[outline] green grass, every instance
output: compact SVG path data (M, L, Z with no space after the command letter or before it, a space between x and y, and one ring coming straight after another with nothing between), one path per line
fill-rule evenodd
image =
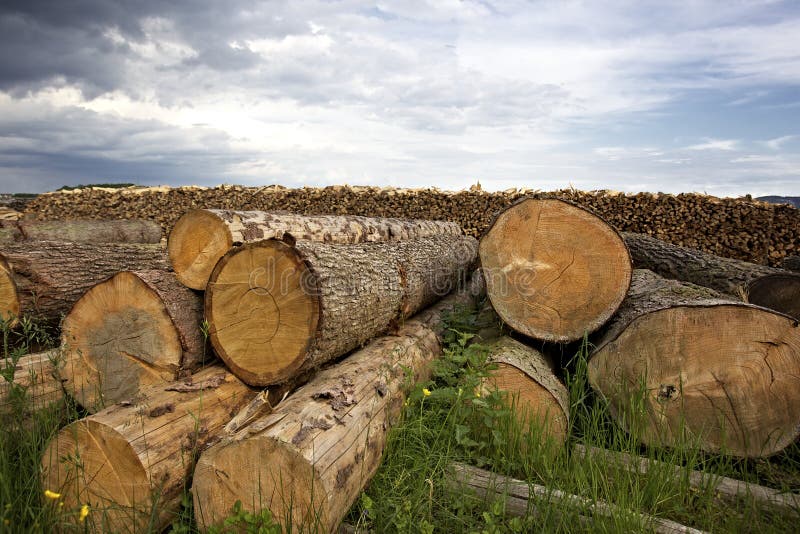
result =
M647 532L634 513L621 513L613 517L593 516L591 511L534 501L535 511L523 518L507 516L501 499L480 499L447 483L449 465L456 460L586 498L610 502L624 510L645 513L713 532L794 532L799 511L771 512L747 500L726 503L709 489L690 489L687 477L674 478L669 470L654 468L646 475L633 474L599 459L571 456L574 443L593 445L796 492L800 489L800 452L795 444L772 458L749 461L704 453L690 443L674 449L643 448L637 439L636 412L642 398L632 397L628 433L615 423L605 402L593 395L588 386L586 365L589 348L586 342L565 358L566 381L570 394L570 431L566 446L551 440L540 426L521 427L502 394L480 387L491 368L486 362L487 349L472 337L481 327L473 313L466 311L450 317L444 357L435 364L430 380L411 387L401 421L390 431L382 466L345 518L359 529L381 532ZM75 405L59 406L27 418L26 391L19 390L12 415L0 431L0 506L4 522L0 531L41 532L64 526L64 517L80 511L59 509L57 500L44 499L39 477L39 460L46 443L61 426L84 415ZM31 350L40 350L55 342L50 333L29 320L13 331L1 324L4 357L9 358L0 380L8 380L16 358ZM238 531L274 533L281 532L267 512L253 514L238 508L216 532ZM183 507L173 519L173 532L195 533L190 494L186 491Z

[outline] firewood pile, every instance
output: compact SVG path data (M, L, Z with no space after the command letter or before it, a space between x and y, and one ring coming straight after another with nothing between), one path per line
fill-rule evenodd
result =
M256 210L285 210L307 215L316 214L353 215L454 221L470 235L480 237L496 213L524 196L555 197L575 202L602 217L617 230L648 234L676 245L690 247L725 257L778 266L784 256L800 253L800 210L788 205L777 205L744 199L719 198L696 194L675 195L642 193L631 195L607 191L584 192L573 190L563 190L550 193L528 190L515 190L493 193L476 190L448 192L431 189L405 189L339 186L293 189L276 186L253 188L238 186L223 186L214 188L190 187L110 190L106 189L87 189L44 194L28 204L26 213L44 219L88 218L105 219L143 218L158 221L166 232L186 210L197 208Z
M197 525L202 531L226 519L237 500L248 510L259 504L295 526L333 532L380 464L389 430L400 416L409 384L428 378L432 361L443 354L442 333L448 312L462 306L498 320L480 335L495 366L482 388L498 388L517 398L521 424L540 424L556 442L565 443L569 432L569 400L557 347L589 336L595 348L588 363L590 386L612 406L611 414L649 446L676 446L689 440L707 452L760 458L782 450L798 438L800 406L800 273L714 255L638 233L622 233L590 210L562 199L530 195L491 213L480 242L453 223L440 220L191 208L170 222L166 247L136 232L124 233L124 243L29 240L0 244L0 312L6 317L30 313L61 324L61 348L20 360L15 380L27 386L38 407L73 399L91 415L64 427L45 450L41 463L44 486L62 491L66 505L92 504L95 530L130 531L165 528L179 508L185 480L191 479ZM150 200L222 190L167 190ZM0 420L11 412L5 389L0 389ZM353 189L307 190L321 198L333 190L351 196ZM116 200L140 197L115 194Z

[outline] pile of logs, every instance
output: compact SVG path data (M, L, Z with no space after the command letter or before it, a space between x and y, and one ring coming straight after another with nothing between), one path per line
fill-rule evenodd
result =
M433 189L405 189L339 186L291 189L275 185L261 188L237 186L165 188L134 188L113 190L96 188L42 194L26 206L26 215L43 219L122 219L141 218L158 221L166 233L184 212L197 208L252 210L285 210L306 215L333 214L409 218L453 221L463 228L467 234L479 237L485 232L496 213L522 198L558 198L575 203L602 217L617 230L648 234L673 244L739 260L778 266L784 256L800 254L800 210L790 205L775 205L744 198L719 198L697 194L676 195L643 193L628 195L611 191L584 192L570 189L546 193L530 190L512 190L490 193L478 189L450 192Z
M427 378L431 361L442 354L441 335L447 311L475 305L485 292L482 313L496 326L479 333L493 367L482 388L503 390L522 426L538 425L553 442L564 444L570 430L570 403L556 346L589 337L595 346L588 365L590 385L609 405L618 423L649 446L679 446L688 442L707 451L752 458L774 454L798 438L800 411L800 273L713 255L636 233L621 233L587 208L562 199L530 196L496 212L479 242L453 222L340 215L319 215L222 209L192 209L173 224L165 247L148 231L117 232L115 244L96 230L97 240L43 241L27 231L0 246L0 309L7 320L28 312L61 325L61 348L19 360L14 379L40 405L53 406L70 397L92 414L63 428L46 449L42 461L44 487L63 493L65 506L92 505L91 528L121 531L164 528L179 508L182 487L190 478L198 527L203 531L227 518L237 500L248 510L270 509L274 517L296 528L333 532L380 464L388 431L400 416L409 382ZM0 417L11 412L11 387L0 388ZM351 189L332 189L345 198Z

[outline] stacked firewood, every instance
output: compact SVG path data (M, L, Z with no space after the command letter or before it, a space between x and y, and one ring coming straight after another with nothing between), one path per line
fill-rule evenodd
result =
M170 227L168 244L29 241L1 245L0 311L5 317L30 312L61 323L62 345L56 352L19 361L19 379L43 405L68 395L93 414L64 428L46 449L42 462L45 486L62 490L68 504L92 503L97 529L130 530L163 528L180 505L183 484L191 476L197 526L204 530L226 518L237 500L248 510L271 509L273 516L302 528L333 531L378 467L389 429L399 417L409 382L426 378L431 361L442 354L440 335L446 311L473 304L481 292L488 296L480 313L495 317L498 328L480 333L494 367L483 387L507 391L521 423L541 425L552 439L564 443L569 432L569 395L561 379L563 367L554 347L588 337L595 347L588 363L590 386L612 406L611 414L649 446L673 446L691 441L704 450L751 458L773 454L797 439L800 408L800 274L681 247L642 233L621 233L590 210L563 199L533 195L495 212L480 242L450 221L214 209L189 209ZM9 411L0 389L0 416ZM354 190L333 188L344 199ZM479 257L480 274L468 279ZM327 196L326 190L309 190L309 195ZM598 204L612 197L596 194Z
M486 230L494 214L524 197L558 198L577 203L603 218L617 230L649 234L676 245L689 247L725 257L778 266L784 256L800 253L800 211L789 205L774 205L747 199L722 199L700 194L681 194L677 195L642 193L629 195L607 191L585 192L574 190L563 190L550 193L528 190L513 190L491 193L475 189L467 191L447 192L434 189L404 189L338 186L292 189L276 186L253 188L238 186L223 186L214 188L193 187L109 190L105 189L86 189L41 195L27 206L26 214L44 219L87 218L110 219L144 218L158 221L166 232L186 210L197 208L264 210L286 210L302 214L332 214L446 220L456 222L470 235L478 237Z

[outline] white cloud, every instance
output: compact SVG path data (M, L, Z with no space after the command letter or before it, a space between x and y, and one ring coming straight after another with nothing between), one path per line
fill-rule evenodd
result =
M686 150L704 151L707 150L732 151L737 149L739 142L738 140L724 140L707 138L703 143L696 144L685 147Z
M787 135L767 140L762 142L762 144L772 150L779 150L787 143L799 137L798 135Z

